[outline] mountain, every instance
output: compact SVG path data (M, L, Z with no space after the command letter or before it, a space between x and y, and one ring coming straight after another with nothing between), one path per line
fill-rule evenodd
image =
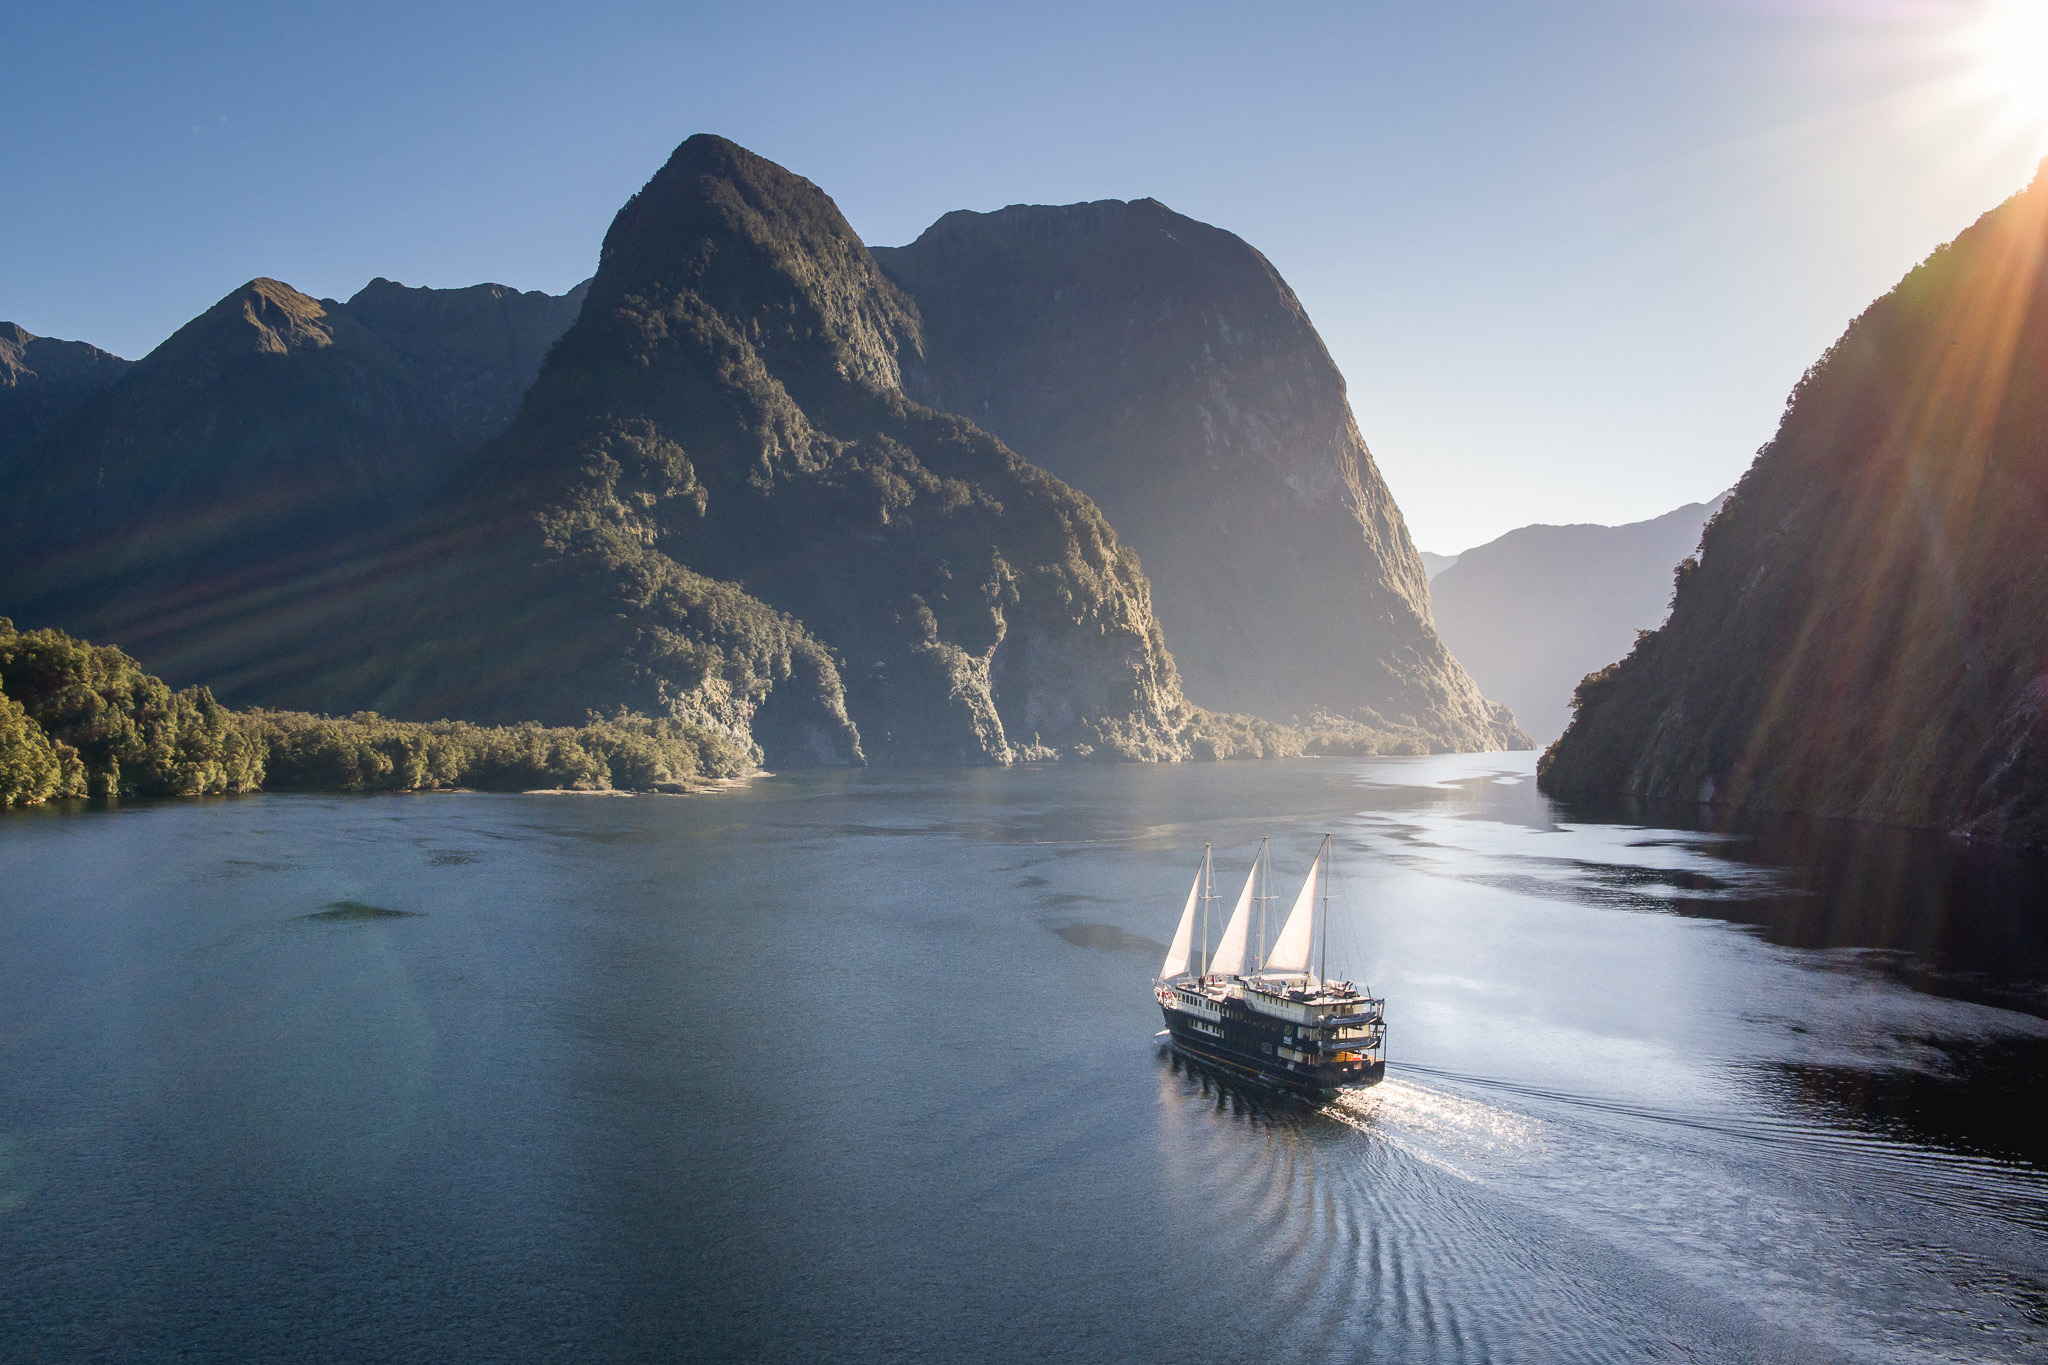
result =
M1147 579L1093 503L966 420L923 407L909 395L928 391L919 309L885 275L819 187L723 139L701 134L688 140L613 220L581 315L555 345L510 429L466 461L434 508L391 600L413 604L354 666L362 701L396 715L563 720L620 706L754 735L772 762L1003 762L1018 756L1186 757L1191 714L1151 609Z
M1698 546L1701 531L1726 497L1688 505L1651 520L1621 526L1537 525L1519 528L1460 555L1432 577L1430 587L1437 632L1487 695L1508 704L1520 725L1541 744L1557 738L1570 719L1570 698L1580 679L1629 651L1639 631L1657 628L1668 611L1674 567Z
M1526 747L1506 708L1488 702L1432 631L1424 566L1350 413L1343 381L1296 297L1264 257L1240 239L1148 199L946 214L908 246L874 251L886 274L913 299L922 321L924 373L907 375L909 391L980 425L1093 500L1142 559L1153 585L1153 602L1191 695L1206 706L1286 721L1328 714L1408 736L1430 749Z
M1779 428L1706 531L1698 560L1682 565L1670 621L1580 690L1576 719L1541 763L1543 789L1561 797L1621 793L1944 827L2017 844L2048 843L2048 476L2048 165L2043 176L1936 252L1854 322L1795 388Z
M1436 576L1456 563L1459 555L1443 555L1425 551L1418 551L1420 558L1424 566L1426 577L1433 582Z
M121 365L120 377L75 404L0 474L0 571L5 609L26 623L121 639L174 679L213 682L227 696L257 700L333 595L337 579L423 504L462 456L506 427L548 348L581 307L581 288L562 298L486 285L454 290L409 289L379 278L346 303L311 298L275 280L256 279L227 296L131 367L112 359L83 367L94 376Z
M133 363L82 342L39 337L10 322L0 322L0 480L12 462L19 458L43 431L122 376Z

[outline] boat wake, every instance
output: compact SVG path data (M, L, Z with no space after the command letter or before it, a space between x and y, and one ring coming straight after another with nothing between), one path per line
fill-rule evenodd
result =
M1510 1160L1543 1140L1545 1126L1536 1118L1478 1100L1392 1076L1368 1090L1344 1092L1321 1110L1328 1117L1387 1142L1412 1157L1466 1181L1479 1182L1486 1163Z
M1683 1313L1810 1359L2039 1359L2048 1346L2039 1268L2048 1252L2048 1174L2028 1165L1939 1151L1781 1115L1672 1111L1410 1066L1410 1074L1325 1104L1320 1115L1372 1140L1358 1169L1452 1177L1459 1199L1435 1204L1428 1219L1407 1218L1428 1265L1453 1252L1510 1256L1528 1246L1484 1248L1489 1231L1533 1240L1550 1255L1625 1268L1632 1288L1600 1307L1593 1319L1663 1302L1683 1304ZM1929 1243L1958 1250L1943 1259L1925 1255ZM1672 1334L1647 1323L1645 1346ZM1592 1343L1550 1341L1567 1355ZM1374 1216L1386 1216L1389 1205L1373 1191Z

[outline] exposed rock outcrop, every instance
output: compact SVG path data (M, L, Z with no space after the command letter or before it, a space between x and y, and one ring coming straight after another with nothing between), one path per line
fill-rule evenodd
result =
M1621 793L1954 828L2017 843L2048 843L2048 419L2048 174L1934 254L1860 317L1796 387L1780 427L1705 533L1698 560L1681 565L1671 619L1621 661L1580 685L1575 721L1542 761L1541 782L1554 795Z
M875 251L886 272L914 298L923 322L925 373L906 377L910 390L970 419L1093 499L1146 564L1157 612L1192 697L1206 706L1286 721L1332 715L1449 750L1528 746L1506 709L1487 701L1433 632L1423 565L1349 410L1343 381L1293 292L1259 253L1232 234L1145 200L948 213L909 246Z

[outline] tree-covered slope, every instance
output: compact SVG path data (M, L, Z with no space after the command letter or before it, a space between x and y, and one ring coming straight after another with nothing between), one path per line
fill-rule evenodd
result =
M431 529L450 552L425 556L405 650L380 654L382 708L402 713L561 717L621 703L755 733L774 761L1001 761L1038 752L1149 758L1184 756L1189 713L1150 606L1146 579L1093 504L966 421L919 405L921 332L915 307L887 280L830 199L813 184L719 137L693 136L614 219L581 317L556 345L512 427L464 466Z
M2048 174L1931 256L1858 319L1797 386L1779 429L1705 533L1698 562L1681 565L1671 619L1622 660L1580 685L1575 721L1542 761L1542 786L1555 795L1626 793L1958 828L2015 843L2048 842L2048 442Z
M1344 383L1297 298L1261 254L1232 234L1145 200L948 213L910 245L874 252L891 278L917 300L933 401L972 420L1093 499L1147 565L1159 617L1192 698L1207 706L1285 721L1330 714L1410 736L1438 750L1527 747L1506 709L1487 701L1433 632L1424 568L1349 410Z
M572 319L581 297L523 294L492 285L436 292L376 281L346 304L315 300L276 281L260 278L235 291L47 427L0 475L0 608L31 624L120 639L152 656L175 678L214 681L230 696L263 697L346 594L340 587L375 558L395 524L413 515L463 454L504 429L552 340Z

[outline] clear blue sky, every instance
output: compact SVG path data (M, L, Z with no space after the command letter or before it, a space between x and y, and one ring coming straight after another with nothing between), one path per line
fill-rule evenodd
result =
M13 3L0 13L0 68L10 112L0 156L0 318L137 357L244 279L270 274L315 295L345 297L375 275L443 287L489 280L558 292L589 273L612 213L690 132L718 131L822 184L870 243L902 243L947 209L1148 196L1241 234L1270 257L1304 301L1348 380L1359 422L1423 547L1452 552L1529 521L1634 521L1726 488L1771 433L1787 390L1850 318L1932 248L2028 181L2048 142L2048 95L2041 27L1981 31L2036 0L1522 0L1518 3L1098 3L1083 4L98 5Z

